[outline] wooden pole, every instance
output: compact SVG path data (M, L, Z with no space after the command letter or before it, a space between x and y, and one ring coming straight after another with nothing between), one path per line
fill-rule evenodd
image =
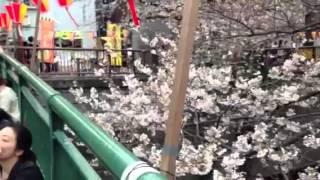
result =
M22 32L22 28L20 23L16 23L16 31L18 43L16 43L20 46L24 46L22 36L23 38ZM26 64L25 58L24 55L24 49L17 49L18 55L17 57L19 60L20 61L24 64Z
M20 23L14 23L15 28L16 32L17 39L16 40L16 46L23 46L22 33L22 29L20 28L22 28ZM24 64L25 64L24 54L24 50L22 49L16 49L15 47L15 51L16 57L17 59ZM17 0L15 1L12 2L16 2L20 3L20 0Z
M30 61L30 64L32 72L36 73L36 74L38 73L37 62L36 64L37 50L38 37L39 31L40 14L41 1L39 0L38 0L37 7L37 12L36 16L35 29L33 41L33 44L32 57Z
M173 90L169 107L169 117L166 123L165 143L162 152L161 167L160 167L163 172L167 173L169 180L175 180L176 162L176 158L178 154L179 148L180 139L180 135L182 120L182 116L184 109L184 105L189 74L189 70L190 62L192 57L194 38L195 31L198 18L198 9L200 4L199 0L185 0L183 13L182 26L181 34L180 39L178 46L178 56L175 73L175 77L174 81Z

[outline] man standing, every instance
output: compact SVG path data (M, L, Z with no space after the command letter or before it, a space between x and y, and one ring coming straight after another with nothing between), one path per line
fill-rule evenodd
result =
M6 81L1 77L0 78L0 108L2 109L11 115L15 122L16 121L20 121L20 112L19 107L18 98L16 94L11 88L6 85Z

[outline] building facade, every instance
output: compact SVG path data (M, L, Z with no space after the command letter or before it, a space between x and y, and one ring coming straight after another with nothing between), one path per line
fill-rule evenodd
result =
M69 9L72 19L68 14L65 8L60 7L57 0L49 0L49 11L46 13L40 15L46 17L55 21L55 31L70 31L81 32L83 35L82 43L84 47L92 48L96 46L96 41L92 39L92 32L95 38L96 30L95 5L95 0L76 0L70 5ZM22 25L22 29L23 39L26 40L30 37L34 36L36 21L37 8L33 4L32 0L22 0L20 1L28 5L28 12ZM8 4L13 1L5 0L0 0L0 11L5 12L3 5ZM76 25L72 20L73 17L77 23ZM8 34L12 37L11 33Z

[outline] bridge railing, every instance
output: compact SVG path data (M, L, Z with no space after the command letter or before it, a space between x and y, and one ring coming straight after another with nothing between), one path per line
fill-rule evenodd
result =
M149 56L150 52L146 50L134 50L130 49L114 50L111 52L104 49L100 49L94 48L95 49L83 48L37 48L36 58L37 74L44 75L67 75L86 76L94 74L98 70L102 70L104 75L122 74L126 74L135 73L134 60L140 57L143 65L147 60L146 60ZM32 47L24 46L6 46L5 49L7 53L19 60L24 64L29 64L32 54ZM115 56L121 59L113 60Z
M67 125L76 135L95 155L102 163L104 167L110 171L116 179L127 180L131 179L144 180L161 180L166 179L160 173L137 158L122 145L113 139L78 110L57 92L29 70L28 68L9 56L2 53L0 56L1 75L9 81L18 96L21 112L21 120L31 131L34 139L32 147L37 156L37 158L46 180L74 179L81 180L95 180L101 178L66 135L64 129Z

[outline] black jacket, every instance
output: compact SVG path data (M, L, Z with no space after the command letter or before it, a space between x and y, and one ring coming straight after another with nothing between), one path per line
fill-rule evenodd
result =
M35 163L31 161L21 162L18 161L12 169L9 175L8 180L44 180L44 179L40 170L36 163Z

